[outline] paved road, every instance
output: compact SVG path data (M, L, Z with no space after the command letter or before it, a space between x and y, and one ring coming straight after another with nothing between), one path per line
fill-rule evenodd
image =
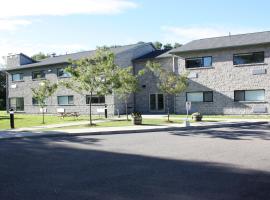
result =
M257 126L205 129L189 131L180 131L153 133L144 133L115 135L72 137L38 138L0 141L0 199L7 200L90 200L132 200L211 200L266 200L270 199L270 126Z

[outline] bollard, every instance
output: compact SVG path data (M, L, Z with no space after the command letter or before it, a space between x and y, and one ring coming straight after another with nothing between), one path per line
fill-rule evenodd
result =
M14 110L12 109L11 108L9 114L10 112L10 125L11 129L14 129L15 128L14 119Z
M108 116L107 109L107 105L105 105L105 110L104 111L105 117L107 120Z

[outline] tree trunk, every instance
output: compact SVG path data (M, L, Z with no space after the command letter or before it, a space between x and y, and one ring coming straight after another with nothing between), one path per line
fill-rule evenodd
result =
M42 123L45 124L44 113L44 108L42 106L42 114L43 120L42 118Z
M166 100L167 114L167 119L169 123L170 120L170 116L169 103L169 95L166 96Z
M91 104L92 96L92 92L90 93L89 106L89 114L90 126L94 125L92 123L92 102Z
M126 98L125 102L126 112L126 116L127 122L129 120L128 115L128 103Z

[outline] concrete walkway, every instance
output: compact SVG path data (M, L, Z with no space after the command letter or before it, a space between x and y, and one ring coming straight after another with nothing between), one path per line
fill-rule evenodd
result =
M29 129L22 129L19 131L18 129L14 130L0 131L0 139L24 138L27 137L39 137L44 136L48 137L53 136L68 136L91 135L95 135L118 134L137 133L152 132L165 131L178 130L201 129L211 128L230 127L248 126L264 124L269 124L269 121L248 121L226 122L202 122L192 123L190 127L186 127L182 124L152 125L154 126L148 125L135 126L115 127L108 127L92 128L74 129L70 129L58 130L60 129L46 131L42 131L41 127L37 127ZM61 125L53 125L43 126L43 128L55 128L64 127ZM78 121L75 125L75 123L63 124L67 126L78 125ZM99 121L95 121L95 123L102 122L105 120L101 120ZM90 122L80 122L82 124L86 124Z

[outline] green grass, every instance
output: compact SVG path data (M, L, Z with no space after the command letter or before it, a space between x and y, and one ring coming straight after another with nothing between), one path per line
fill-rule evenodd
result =
M44 125L43 123L42 125L42 116L40 115L20 114L15 113L15 128L22 128L28 127L39 126ZM77 118L71 117L66 117L63 119L57 116L47 115L45 116L45 125L46 125L67 123L69 122L84 121L89 120L89 116L81 116L76 119ZM0 111L0 130L3 130L11 128L10 127L10 125L9 114L8 114L4 111ZM93 116L93 119L98 119L98 116Z
M120 120L112 120L114 121L101 122L91 126L87 125L80 125L64 127L52 129L45 129L48 130L55 130L74 129L93 128L112 127L120 127L129 126L133 126L132 121ZM175 120L168 122L164 119L143 119L142 125L147 126L156 126L170 124L174 123L175 124L180 124L184 122L181 120Z
M211 118L219 120L220 119L270 119L270 115L205 115L204 114L203 119ZM170 115L170 116L172 119L177 118L181 118L179 119L186 118L186 115ZM191 118L191 115L189 115L189 118Z

